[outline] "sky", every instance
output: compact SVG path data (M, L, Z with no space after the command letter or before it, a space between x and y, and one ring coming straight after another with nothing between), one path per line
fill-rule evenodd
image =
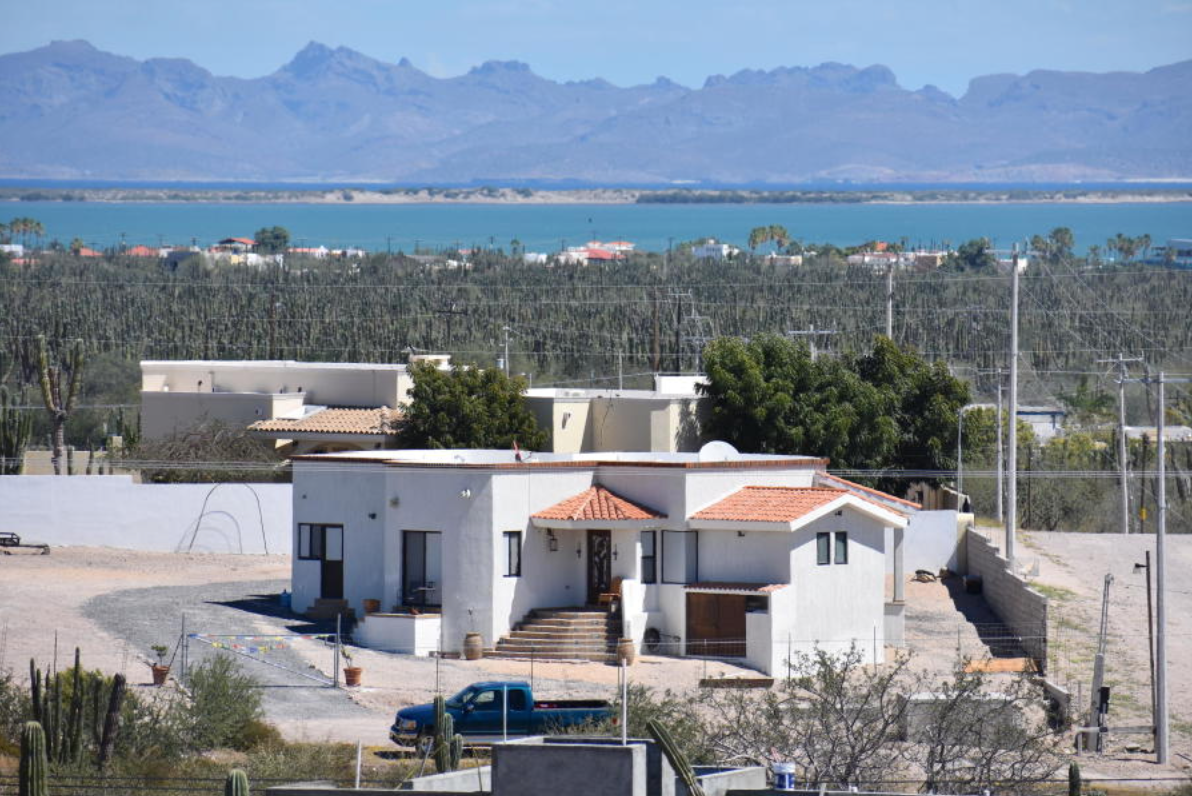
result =
M521 60L545 77L565 81L601 77L623 86L650 82L660 75L696 88L710 75L835 61L862 66L878 63L891 67L902 85L913 90L930 83L958 96L972 77L999 72L1023 73L1037 68L1091 71L1142 70L1192 58L1192 0L40 0L7 4L0 32L0 53L29 50L59 39L86 39L99 48L140 59L161 56L188 58L218 75L257 77L273 72L311 40L353 49L387 62L407 57L414 65L438 77L456 76L487 60Z

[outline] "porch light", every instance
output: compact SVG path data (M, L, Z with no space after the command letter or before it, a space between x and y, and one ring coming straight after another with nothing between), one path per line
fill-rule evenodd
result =
M577 558L582 558L582 549L581 545L577 542L576 552Z
M618 549L616 545L613 546L612 556L614 560L617 560L618 556Z
M470 488L466 488L460 491L460 497L463 499L469 499L472 495Z
M558 540L552 529L547 529L547 536L548 550L551 552L558 552Z

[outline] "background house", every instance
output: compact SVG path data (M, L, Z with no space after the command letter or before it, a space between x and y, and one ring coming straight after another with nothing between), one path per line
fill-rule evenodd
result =
M290 361L192 361L142 361L141 419L143 436L148 439L164 437L207 421L219 421L230 426L249 429L254 435L299 452L310 451L373 449L394 444L394 426L414 381L405 364L314 363ZM448 368L449 356L413 356L413 361L429 360Z

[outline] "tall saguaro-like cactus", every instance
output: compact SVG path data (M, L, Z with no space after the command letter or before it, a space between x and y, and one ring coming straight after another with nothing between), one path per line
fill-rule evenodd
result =
M30 721L23 725L21 736L18 788L18 796L48 796L47 773L48 763L44 731L38 722Z
M240 769L233 769L228 773L224 789L224 796L250 796L250 792L249 781L246 772Z
M686 788L689 796L705 796L704 792L686 755L680 750L665 726L655 719L651 719L647 724L648 732L660 747L664 755Z
M16 402L11 400L8 390L0 385L0 475L18 475L22 472L24 454L32 434L32 413L16 407Z
M454 721L452 716L446 711L445 700L443 696L436 696L434 700L435 712L435 724L434 747L435 764L438 773L457 770L461 762L463 746L463 738L454 733Z
M39 381L44 403L52 423L52 461L56 475L62 475L65 447L65 426L71 412L74 408L84 363L82 340L73 341L62 359L56 365L51 363L45 335L38 335L38 367Z

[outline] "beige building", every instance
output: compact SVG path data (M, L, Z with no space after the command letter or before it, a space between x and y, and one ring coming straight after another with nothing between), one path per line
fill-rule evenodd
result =
M141 422L145 439L161 438L208 421L218 421L232 426L248 428L255 434L295 453L376 449L394 444L393 428L414 381L405 364L314 363L291 361L191 361L142 361ZM449 356L416 356L413 361L429 360L447 368Z
M637 450L657 452L693 452L699 449L702 398L696 392L699 376L655 376L655 390L614 390L537 388L526 391L527 401L540 427L550 434L549 451L556 453L574 453Z

